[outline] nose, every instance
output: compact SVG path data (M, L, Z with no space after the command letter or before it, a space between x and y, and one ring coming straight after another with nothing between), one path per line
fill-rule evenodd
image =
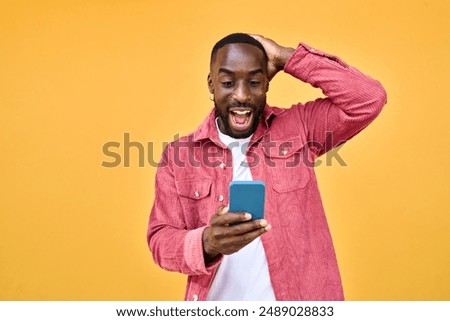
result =
M233 91L233 96L234 100L242 104L248 102L250 99L250 93L249 89L245 84L241 83L240 84L236 86L234 92Z

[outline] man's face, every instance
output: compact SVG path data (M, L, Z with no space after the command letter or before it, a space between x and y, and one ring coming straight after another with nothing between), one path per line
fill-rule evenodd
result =
M266 94L268 90L267 66L267 62L262 51L258 48L252 45L243 43L227 44L218 50L215 58L212 63L210 73L208 76L208 84L210 92L214 95L214 104L219 117L218 121L221 132L229 136L236 138L245 138L251 135L256 129L259 122L266 103Z

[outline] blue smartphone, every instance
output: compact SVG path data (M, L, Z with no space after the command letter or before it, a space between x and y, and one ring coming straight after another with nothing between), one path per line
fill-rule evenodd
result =
M265 187L264 181L232 181L229 186L229 212L246 212L252 214L252 220L255 220L264 218Z

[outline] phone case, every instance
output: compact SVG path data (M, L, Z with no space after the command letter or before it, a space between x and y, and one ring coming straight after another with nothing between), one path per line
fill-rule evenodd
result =
M264 218L265 187L264 181L232 181L229 186L229 201L230 199L229 210L231 212L246 212L252 214L252 220L260 219Z

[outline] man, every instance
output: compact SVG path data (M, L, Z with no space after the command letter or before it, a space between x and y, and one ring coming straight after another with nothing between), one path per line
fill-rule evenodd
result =
M208 85L215 107L195 132L168 145L164 152L156 177L155 199L148 228L148 243L156 263L168 271L177 271L189 275L185 300L344 300L343 292L335 254L319 193L313 165L315 159L354 136L369 124L380 112L386 101L386 93L379 83L350 66L337 57L327 54L301 43L296 49L281 46L269 39L258 35L232 34L219 41L212 50ZM266 99L269 82L280 70L321 89L326 97L285 109L267 106ZM266 200L265 217L261 220L251 220L251 213L232 213L228 211L228 186L231 180L263 180L266 185Z

